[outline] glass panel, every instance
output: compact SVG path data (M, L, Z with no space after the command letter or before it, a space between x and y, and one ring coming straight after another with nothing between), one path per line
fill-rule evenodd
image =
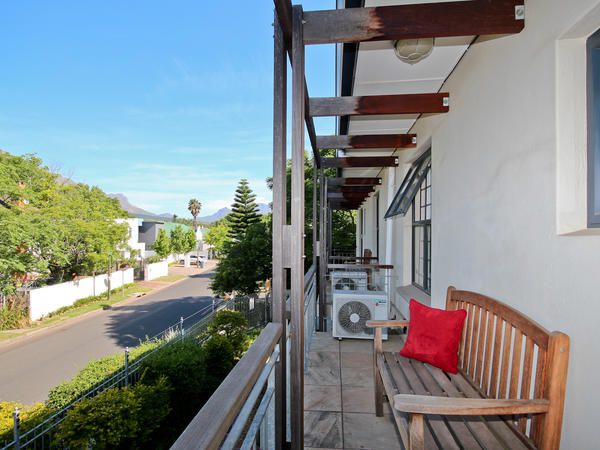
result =
M404 179L389 208L385 215L385 219L397 215L404 216L408 210L416 195L422 182L426 175L431 163L431 154L429 149L412 165L409 171Z
M590 196L590 224L596 226L600 226L600 48L594 48L591 52L591 60L593 75L592 100L593 118L591 122L593 137L593 144L590 153L591 161L589 162L590 166L590 187L591 191Z

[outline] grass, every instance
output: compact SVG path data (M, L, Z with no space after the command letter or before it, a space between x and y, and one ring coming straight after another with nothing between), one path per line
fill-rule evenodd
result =
M174 282L186 278L184 275L177 275L173 274L175 275L168 275L157 278L151 281L166 282Z
M122 291L120 287L111 291L111 298L109 302L106 294L99 296L82 299L77 301L74 305L60 309L43 319L31 322L27 328L15 330L0 331L0 341L6 341L28 333L33 330L42 329L79 316L92 311L105 308L120 302L130 297L134 294L147 292L152 290L151 288L143 287L136 284L130 284L125 286Z

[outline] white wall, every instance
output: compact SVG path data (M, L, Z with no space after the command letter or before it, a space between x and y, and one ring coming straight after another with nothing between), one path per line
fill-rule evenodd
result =
M165 260L159 262L150 264L146 264L144 268L144 280L152 280L164 276L168 275L168 262Z
M421 152L430 140L432 148L432 305L443 308L446 288L450 284L491 295L519 309L549 329L563 331L572 338L562 445L566 449L598 449L597 418L600 412L600 391L596 388L600 370L600 351L597 319L600 315L600 235L560 235L559 211L565 206L558 201L565 198L558 189L574 177L560 176L565 156L565 147L559 153L557 135L563 124L556 119L562 115L557 110L557 57L558 39L570 30L589 10L598 5L598 0L527 0L526 5L526 26L522 33L512 36L481 39L471 47L443 88L451 93L450 113L421 118L412 131L418 133ZM394 219L394 259L400 279L411 272L405 257L411 240L405 233L407 219ZM571 146L571 158L581 162L576 146ZM397 171L396 188L402 180L403 165ZM600 28L599 19L589 29Z
M29 290L29 314L31 320L37 320L62 307L71 305L80 299L96 295L100 295L108 290L108 277L105 273L94 277L87 277L77 280ZM133 268L124 270L116 271L111 274L111 289L115 289L125 284L133 283Z

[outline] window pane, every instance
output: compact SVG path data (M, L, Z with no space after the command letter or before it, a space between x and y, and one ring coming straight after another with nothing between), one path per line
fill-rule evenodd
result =
M596 227L600 227L600 31L596 31L588 40L587 46L588 50L588 149L588 220L589 226Z
M409 209L429 168L431 163L431 154L428 149L412 166L404 179L389 208L384 217L387 218L397 215L404 216Z

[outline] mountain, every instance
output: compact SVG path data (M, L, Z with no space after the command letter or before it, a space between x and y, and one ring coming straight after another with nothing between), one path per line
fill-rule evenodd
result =
M211 215L206 216L198 217L198 221L202 223L210 223L214 222L223 218L231 212L230 208L225 207L220 209L215 213ZM271 212L271 208L268 204L260 203L258 205L259 214L263 215Z
M130 216L167 221L172 221L173 213L165 213L159 214L153 213L131 204L126 196L120 192L115 194L108 194L108 196L118 200L121 206ZM211 223L221 219L231 212L230 208L225 207L210 215L198 217L198 222L203 223ZM259 214L267 214L271 212L271 208L268 204L258 203Z
M157 215L134 205L130 203L128 199L124 194L120 193L115 194L106 194L111 198L117 199L119 201L121 208L125 210L128 213L133 216L143 215L144 216L155 216Z

